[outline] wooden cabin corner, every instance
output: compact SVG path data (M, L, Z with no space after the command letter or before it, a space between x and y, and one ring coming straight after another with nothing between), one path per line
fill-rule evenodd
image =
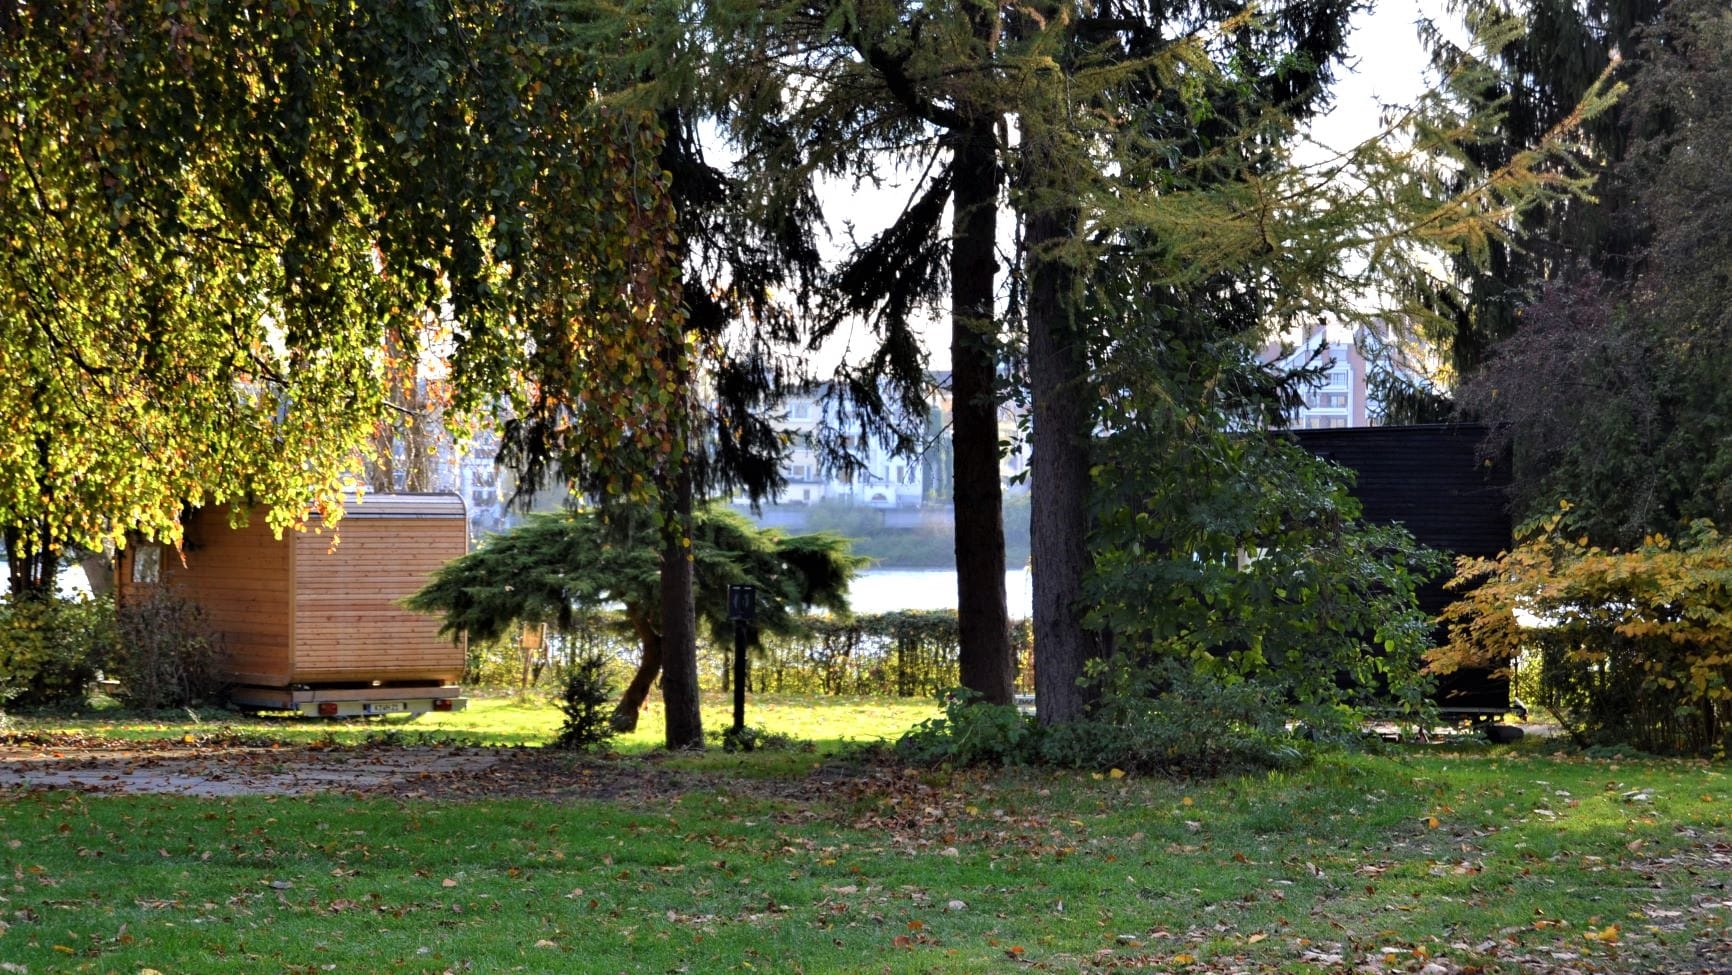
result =
M258 510L243 527L231 528L226 508L202 508L188 516L182 552L143 544L123 551L117 575L117 597L124 601L154 587L167 587L202 607L219 639L231 704L257 710L292 710L319 716L348 716L409 711L456 710L464 705L460 685L465 666L466 648L439 635L439 619L402 608L401 601L422 587L439 567L467 551L467 521L462 499L454 494L375 494L350 502L339 525L327 530L315 515L309 529L275 538Z

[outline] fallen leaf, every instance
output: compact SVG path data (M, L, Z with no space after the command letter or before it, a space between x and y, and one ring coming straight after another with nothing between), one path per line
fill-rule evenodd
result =
M1619 929L1617 924L1611 924L1598 931L1590 929L1584 933L1584 937L1589 940L1609 944L1613 944L1619 942Z
M451 888L456 887L459 883L454 879L450 878L446 878L441 881L441 886L445 888Z

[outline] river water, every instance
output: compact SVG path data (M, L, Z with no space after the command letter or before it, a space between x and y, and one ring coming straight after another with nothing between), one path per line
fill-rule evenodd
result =
M957 608L956 572L952 570L904 569L865 570L857 575L850 589L851 608L857 613L875 613L909 609L928 610ZM1032 611L1032 575L1027 569L1006 572L1007 608L1011 619L1027 619Z

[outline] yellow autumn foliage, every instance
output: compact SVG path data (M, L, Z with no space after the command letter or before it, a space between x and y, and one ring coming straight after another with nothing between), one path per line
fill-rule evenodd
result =
M1451 638L1427 657L1434 673L1481 667L1508 668L1513 660L1541 668L1536 688L1545 705L1582 744L1622 743L1657 752L1723 752L1732 729L1732 542L1707 521L1692 524L1681 538L1650 535L1630 551L1605 550L1567 532L1568 507L1542 523L1518 546L1494 559L1460 559L1452 585L1463 597L1442 614Z

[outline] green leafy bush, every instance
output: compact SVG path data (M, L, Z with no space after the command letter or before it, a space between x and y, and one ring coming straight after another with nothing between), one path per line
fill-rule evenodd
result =
M737 731L731 726L725 730L709 732L708 737L715 741L727 752L772 751L815 751L813 743L785 733L770 731L759 727L747 726Z
M1105 482L1095 546L1095 569L1088 583L1091 622L1112 635L1115 662L1099 673L1105 698L1124 697L1130 705L1174 679L1253 685L1264 697L1263 708L1285 720L1340 704L1370 705L1421 717L1427 708L1423 654L1431 642L1432 623L1416 604L1416 589L1443 562L1399 527L1365 524L1346 486L1348 474L1281 440L1248 436L1236 438L1195 437L1166 444L1163 461L1141 464L1161 471L1131 494L1113 493ZM1136 454L1134 443L1117 447Z
M119 697L132 707L143 710L181 708L216 699L224 687L219 668L219 639L202 608L178 593L164 588L145 589L128 599L115 613L116 639L114 650L103 669L120 683Z
M957 688L943 694L944 716L923 721L897 742L896 750L904 759L921 764L990 765L1028 765L1041 757L1038 745L1041 730L1031 716L1024 715L1016 707L983 703L975 692Z
M89 683L103 666L115 640L113 605L102 598L60 599L0 598L0 706L26 709L66 705L81 701Z
M564 716L564 722L558 735L552 743L552 747L571 750L583 750L597 747L612 739L615 732L610 720L613 684L609 674L609 662L602 656L587 656L575 662L567 672L559 706Z
M1209 776L1254 770L1294 768L1306 757L1306 735L1288 722L1294 709L1277 705L1284 690L1280 682L1259 680L1223 681L1174 659L1119 657L1111 665L1119 671L1107 681L1112 689L1088 720L1052 729L1041 746L1042 759L1056 764L1186 776ZM1128 686L1131 680L1142 684L1137 691Z
M1181 672L1168 665L1164 690L1139 696L1117 695L1087 720L1046 728L1014 707L985 704L965 690L946 695L944 716L923 722L896 743L897 754L915 764L988 765L1045 765L1092 770L1198 777L1245 771L1294 768L1306 760L1318 735L1312 725L1288 726L1285 709L1268 707L1267 688L1247 682L1232 685Z

